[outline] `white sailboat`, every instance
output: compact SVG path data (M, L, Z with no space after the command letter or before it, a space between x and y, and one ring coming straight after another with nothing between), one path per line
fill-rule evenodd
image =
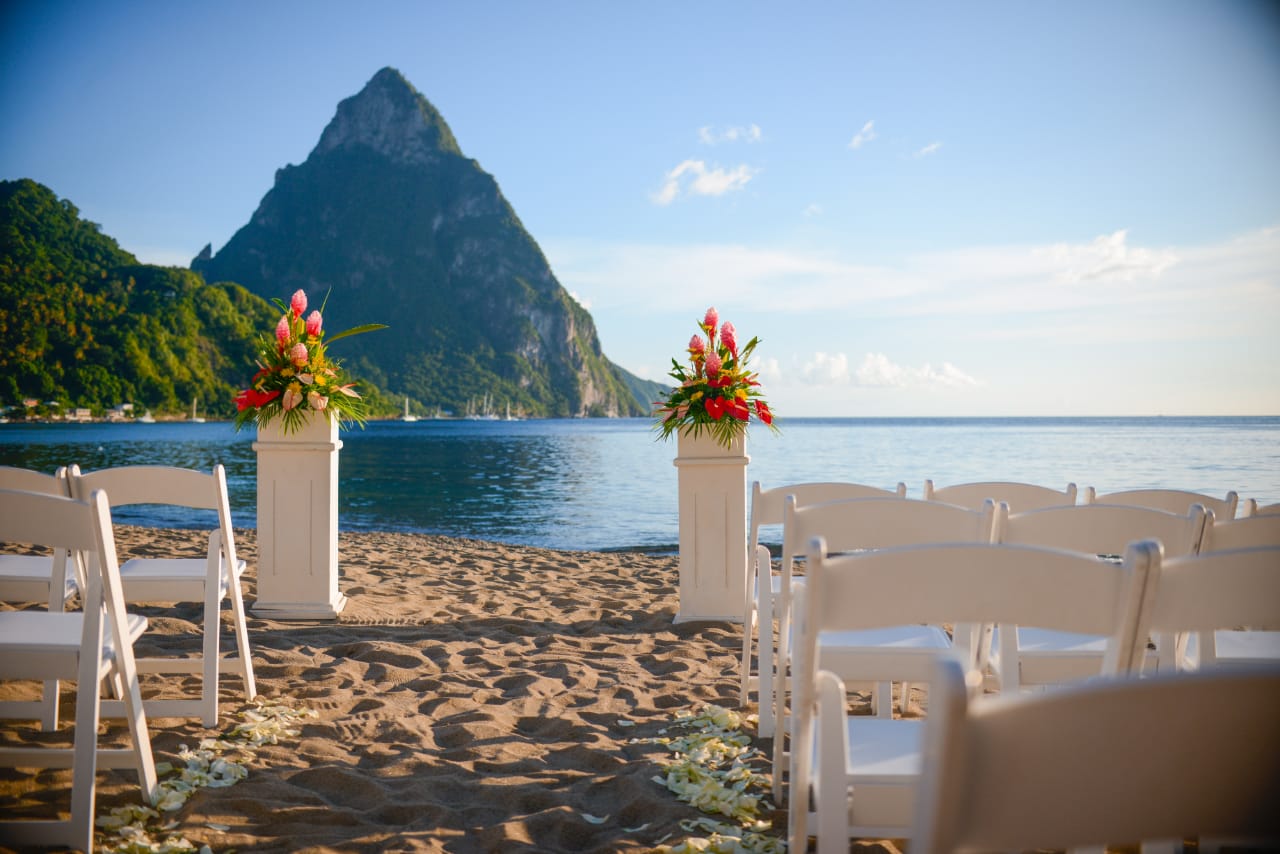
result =
M415 422L419 420L418 416L410 413L409 408L409 400L407 396L404 399L404 413L400 420L407 422Z
M191 420L192 423L205 423L205 418L197 416L197 408L198 398L193 398Z
M135 420L139 423L155 423L155 419L152 415L149 409L144 412L144 415L138 416Z

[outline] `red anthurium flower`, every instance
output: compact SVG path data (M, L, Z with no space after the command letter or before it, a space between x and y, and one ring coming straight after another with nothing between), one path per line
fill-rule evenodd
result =
M729 410L731 415L741 421L747 421L750 416L750 411L745 401L740 399L735 398L729 405Z
M710 397L705 400L705 407L707 412L713 420L719 420L723 417L725 410L725 401L719 398Z
M773 420L772 415L766 403L760 400L755 400L755 407L760 418L766 425L771 425Z

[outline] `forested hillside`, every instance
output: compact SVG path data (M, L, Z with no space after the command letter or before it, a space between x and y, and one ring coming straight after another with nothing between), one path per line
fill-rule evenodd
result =
M33 180L0 181L0 405L15 405L28 398L102 410L124 402L159 413L189 411L193 398L199 398L201 414L229 416L234 412L233 397L253 373L253 338L274 326L276 312L267 302L234 283L206 284L201 276L184 269L141 264L93 223L81 219L75 206Z

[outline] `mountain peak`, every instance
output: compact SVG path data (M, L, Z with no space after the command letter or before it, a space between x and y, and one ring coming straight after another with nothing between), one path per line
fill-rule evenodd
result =
M393 161L418 165L434 162L442 155L461 155L457 142L441 114L395 68L385 67L376 73L359 93L340 102L336 114L324 131L312 155L340 149L369 148Z

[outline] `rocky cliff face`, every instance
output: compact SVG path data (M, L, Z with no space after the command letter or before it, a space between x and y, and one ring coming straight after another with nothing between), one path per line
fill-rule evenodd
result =
M494 407L538 416L646 415L652 390L603 357L591 317L559 284L537 244L525 230L492 177L463 155L443 117L393 68L379 71L360 93L343 101L305 163L278 170L275 183L249 222L215 255L206 249L191 265L210 281L232 280L265 297L286 297L302 287L317 305L327 292L326 326L334 332L360 323L387 322L387 330L338 342L331 353L393 394L406 394L428 413L438 407L458 413L487 398Z

